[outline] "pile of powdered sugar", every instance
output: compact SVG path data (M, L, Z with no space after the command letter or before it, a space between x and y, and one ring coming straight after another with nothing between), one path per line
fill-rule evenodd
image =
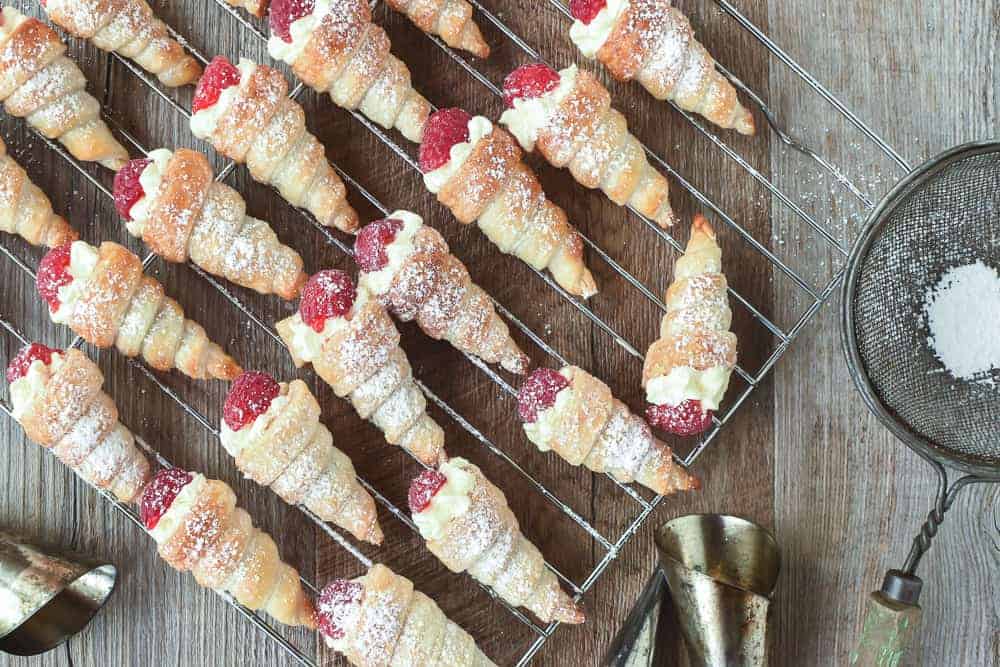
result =
M930 334L928 342L933 352L951 374L957 378L1000 387L995 374L1000 368L1000 273L978 260L973 264L952 268L945 273L937 284L926 291L924 301L924 315Z

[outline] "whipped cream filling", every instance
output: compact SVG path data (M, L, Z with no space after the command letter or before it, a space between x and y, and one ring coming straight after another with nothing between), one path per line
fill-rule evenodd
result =
M731 369L724 366L715 366L701 371L685 366L675 368L667 375L654 378L647 383L646 390L647 402L656 405L678 405L687 399L699 400L703 410L717 410L729 384Z
M568 408L573 399L574 392L571 384L561 390L556 395L556 399L553 405L538 412L535 422L526 422L522 425L529 440L537 446L539 450L545 452L551 449L551 444L558 431L559 425L558 415ZM567 369L560 369L560 374L569 379Z
M197 500L206 482L206 478L201 473L192 473L192 480L182 488L169 507L163 514L154 528L148 531L158 545L170 539L187 517Z
M382 295L390 288L393 278L402 267L407 259L414 252L414 237L423 225L423 221L420 216L406 210L397 210L386 218L403 221L403 226L397 233L394 239L384 248L388 259L385 266L377 271L360 273L359 285L376 295Z
M529 152L533 151L540 131L548 126L559 106L575 88L578 70L576 64L559 71L560 81L556 88L538 97L514 99L513 108L504 111L499 121L516 137L524 150Z
M53 353L49 365L40 359L33 360L29 366L27 373L10 384L9 388L12 406L12 415L18 422L26 414L32 405L44 392L49 381L59 369L63 363L63 356L58 353Z
M273 399L265 412L257 416L251 424L244 426L237 431L233 431L223 419L220 430L220 439L223 446L230 455L235 458L247 447L261 438L284 410L289 401L287 394L288 389L287 384L281 383L281 393Z
M201 139L208 139L214 132L219 120L237 96L240 88L246 85L257 66L254 62L241 57L237 66L241 73L239 83L223 90L215 103L194 113L190 119L190 128L193 134Z
M27 17L15 8L5 6L2 10L2 23L0 23L0 37L6 37L14 32L20 24L27 20Z
M468 158L479 141L493 132L493 125L488 119L482 116L475 116L468 123L469 139L464 142L457 143L450 148L448 161L440 167L424 174L423 178L425 185L430 192L437 194L454 175Z
M83 241L74 241L71 246L70 261L67 271L72 278L71 282L58 288L57 295L60 305L56 311L50 311L51 318L55 323L68 324L70 321L77 302L82 295L98 262L99 254L97 249Z
M319 613L323 614L332 619L335 626L343 631L343 635L339 638L334 638L321 632L327 646L340 653L345 654L351 649L351 643L347 638L355 634L355 629L360 619L362 608L362 600L348 602L340 600L334 608L324 608L321 604L318 608ZM362 576L351 581L364 585L362 581Z
M318 332L302 320L301 315L297 312L292 316L290 324L292 332L292 339L290 346L295 355L305 362L310 362L319 356L326 341L336 333L348 327L351 319L356 313L360 312L370 298L368 290L359 284L355 301L350 311L346 316L338 317L328 317L324 323L323 329Z
M579 20L575 20L570 29L570 38L586 58L594 58L599 49L604 45L614 28L619 18L629 6L629 0L607 0L607 4L594 18L590 23L586 24Z
M271 57L291 65L298 59L316 28L319 26L323 17L331 11L331 0L315 0L315 5L311 13L293 21L289 27L289 31L292 41L288 42L273 32L267 42L267 50Z
M144 193L133 205L130 211L131 220L126 222L126 227L131 235L141 237L145 228L145 223L148 218L149 211L155 203L166 168L173 154L170 150L161 148L151 151L146 157L151 161L139 176L139 181Z
M444 536L446 527L449 521L467 512L471 505L470 493L476 484L475 476L462 468L469 462L459 456L440 465L438 471L446 477L447 481L431 499L424 511L413 513L413 519L422 537L426 540L438 540Z

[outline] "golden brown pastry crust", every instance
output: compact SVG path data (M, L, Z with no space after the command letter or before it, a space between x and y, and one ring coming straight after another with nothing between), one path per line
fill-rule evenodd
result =
M325 148L305 127L305 113L300 105L288 97L288 82L278 70L258 63L247 81L239 86L237 95L219 118L214 131L207 138L217 151L237 162L246 164L253 178L259 182L271 185L290 203L305 209L314 215L321 224L354 234L358 226L358 216L346 199L346 187L326 158Z
M43 245L49 247L56 247L77 239L79 234L61 217L55 214L48 198L30 179L26 172L8 153L5 143L0 138L0 230L18 235L33 245Z
M195 82L201 75L201 67L169 33L166 25L158 19L145 0L61 0L42 4L51 20L76 37L87 39L103 50L116 52L133 60L146 70L156 75L166 86L177 87Z
M697 113L723 128L735 129L742 134L752 135L756 131L753 117L739 102L735 89L715 67L715 62L702 44L694 38L693 30L687 17L672 5L671 0L630 0L604 44L595 55L619 80L637 80L657 99L674 101L683 109Z
M62 362L19 420L29 438L53 452L62 462L95 487L109 491L124 503L137 500L150 477L150 463L136 447L131 432L119 423L116 405L102 390L103 376L96 364L75 348L61 352Z
M189 511L176 530L161 543L158 550L162 558L175 569L193 572L199 582L213 582L215 588L228 591L243 605L254 610L260 609L286 625L315 627L313 604L306 596L296 570L282 561L272 538L253 526L243 510L236 507L235 494L229 486L219 480L206 480Z
M151 366L159 370L175 368L195 379L212 378L230 380L241 372L240 367L214 343L210 342L202 326L184 318L183 311L175 300L165 297L162 285L153 278L143 275L141 259L117 243L104 242L98 250L99 259L70 316L69 325L77 334L97 347L106 348L114 345L126 356L142 355Z
M99 102L85 91L86 79L78 67L63 55L67 48L54 30L35 18L28 18L11 7L4 7L0 27L0 98L9 114L26 119L30 125L48 138L59 140L75 158L85 161L95 161L112 170L118 170L128 159L128 151L116 141L101 118Z
M438 200L450 209L458 220L467 224L474 221L503 252L513 254L538 270L548 269L559 284L571 294L588 298L597 292L596 283L583 261L582 241L560 208L547 199L534 173L521 160L521 151L513 137L502 128L494 128L490 134L478 141L465 161L437 194Z
M302 269L303 261L296 251L282 244L266 222L247 216L245 201L235 190L215 180L207 159L202 153L186 149L179 149L173 153L163 173L158 191L146 194L155 198L145 217L141 236L153 252L172 262L185 262L190 259L207 272L264 294L276 294L286 299L295 299L308 278Z
M611 94L596 77L586 70L578 70L573 88L561 102L547 125L538 131L536 149L554 166L568 168L578 182L588 188L599 188L618 205L628 204L663 227L671 226L676 220L669 201L669 187L666 179L649 164L643 146L628 130L627 122L623 115L611 107Z
M557 578L545 565L543 555L524 535L501 490L490 482L474 464L454 458L453 462L475 478L475 485L469 494L470 506L465 512L447 521L441 538L427 541L427 547L453 572L467 571L475 578L491 588L510 604L527 608L545 623L556 621L573 624L584 623L584 612L560 586Z
M498 363L511 372L522 374L528 369L529 360L513 340L506 324L497 314L490 298L479 286L473 283L464 264L453 255L440 233L423 224L413 237L414 251L394 276L388 290L379 298L396 316L405 321L416 320L423 331L433 338L447 340L460 350L477 356L489 363Z
M488 58L490 50L484 39L478 26L472 18L472 6L465 0L388 0L388 5L393 9L406 15L419 29L428 34L440 36L447 45L470 52L480 58Z

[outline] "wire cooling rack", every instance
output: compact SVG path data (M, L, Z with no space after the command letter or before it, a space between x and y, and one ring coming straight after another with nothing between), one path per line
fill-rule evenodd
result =
M689 467L701 455L775 365L840 283L844 268L840 268L822 287L816 288L653 151L644 147L651 162L727 225L783 275L790 279L806 296L806 306L791 327L781 328L734 288L729 289L734 301L749 312L755 322L779 342L758 369L735 368L745 386L714 419L712 427L680 462ZM492 442L470 421L417 379L426 397L493 455L505 460L541 494L599 544L604 553L591 572L579 584L547 563L578 600L590 590L617 555L661 501L663 497L645 498L638 491L609 478L635 505L636 513L619 536L606 536ZM715 0L717 6L762 44L773 57L789 69L899 166L910 169L903 158L824 86L727 0ZM778 202L811 229L839 256L847 257L847 249L827 229L699 119L677 107L678 111L703 135L742 168ZM719 69L767 119L775 138L810 158L863 206L871 209L872 201L840 169L781 130L774 113L758 95L720 64ZM596 314L586 303L569 295L546 274L536 271L538 276L617 345L636 358L643 357L636 346ZM219 594L301 664L316 665L310 650L295 646L264 617L239 605L230 595ZM532 631L517 664L526 665L558 627L557 622L542 627L516 609L497 599L514 618ZM589 250L661 311L666 309L663 300L589 238L582 237ZM216 427L139 360L129 361L184 411L213 435L219 435ZM544 61L543 55L477 0L469 0L479 15L499 30L531 60ZM225 286L193 265L188 265L217 290L254 325L281 344L273 328L267 324ZM570 362L499 302L494 302L500 313L540 349L562 365ZM460 67L494 95L502 94L497 84L436 37L428 37ZM127 60L111 54L180 115L188 118L190 113L146 73ZM411 168L419 171L415 159L386 133L356 111L351 114ZM372 561L337 530L300 508L325 533L367 568ZM417 530L409 517L367 481L358 479L380 504L410 529ZM337 165L333 165L348 186L385 214L390 209ZM40 137L107 197L113 195L59 145ZM516 390L499 374L475 357L465 356L502 391L514 397ZM255 38L265 42L267 38L254 23L221 0L215 0L220 9L242 24ZM632 210L650 232L678 252L683 249L677 239L637 212ZM300 214L322 233L329 244L349 255L352 249L302 210ZM141 153L148 150L111 116L104 114L108 123ZM100 492L130 520L142 528L134 509L104 492ZM32 279L35 272L6 246L0 245L0 251ZM15 325L0 318L0 325L22 343L28 342ZM163 467L171 464L139 438L138 444ZM219 181L226 179L237 166L231 161L216 175ZM571 21L567 8L558 0L547 2ZM160 259L150 253L142 260L145 269ZM299 82L289 94L296 99L305 88ZM190 49L203 64L208 60L203 53ZM303 579L304 585L315 593L316 585ZM9 407L0 402L0 410L10 416ZM78 336L71 345L78 346L83 342Z

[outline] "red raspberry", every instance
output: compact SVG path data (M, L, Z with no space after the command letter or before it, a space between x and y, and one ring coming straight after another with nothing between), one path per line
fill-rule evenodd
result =
M570 10L573 17L585 24L589 24L607 4L607 0L570 0Z
M7 367L6 376L8 383L12 383L16 380L26 375L32 362L36 360L40 360L47 365L51 363L51 358L54 353L62 353L62 350L50 348L40 343L32 343L23 347L11 361Z
M304 322L318 332L322 332L327 318L344 316L349 313L356 299L356 286L348 274L339 270L324 270L313 275L303 288L299 305L299 314Z
M646 411L646 419L651 425L669 433L684 436L691 436L699 434L708 429L712 423L713 410L703 410L700 400L689 399L676 406L668 405L649 405Z
M408 495L408 502L412 513L419 513L426 509L435 495L447 483L447 477L436 470L428 469L423 472L412 481Z
M404 225L403 221L396 219L383 219L372 222L360 230L357 235L354 246L355 260L362 271L367 272L377 271L383 268L388 262L386 247L391 244Z
M558 87L560 80L560 74L543 63L534 63L521 66L513 71L505 78L503 86L504 100L507 108L514 108L514 100L540 97Z
M363 584L345 579L336 579L325 587L320 594L317 604L316 619L318 627L323 634L334 640L341 639L345 633L345 626L349 625L352 617L359 609L364 596Z
M538 368L525 381L520 388L518 396L518 412L523 422L533 423L537 420L539 411L549 408L554 405L558 393L569 385L569 381L561 374L555 370L544 368Z
M280 393L280 385L275 379L266 373L254 371L246 371L234 380L224 403L223 419L231 430L237 431L251 423L259 416L265 413L272 402Z
M140 503L140 518L148 530L155 528L163 514L168 510L172 503L183 487L192 481L193 477L190 473L177 468L166 468L157 473L144 490Z
M312 13L315 6L315 0L272 0L269 11L269 23L271 31L276 34L287 43L293 42L290 32L290 27L293 22Z
M468 123L472 118L470 114L459 108L445 108L437 111L429 116L424 128L423 138L419 153L419 163L421 171L425 173L432 171L447 163L450 159L450 150L453 145L467 141L469 137Z
M223 56L216 56L205 69L197 84L192 103L192 111L196 113L215 104L218 100L223 90L240 82L241 71Z
M68 272L71 256L71 242L52 249L41 259L36 276L36 287L39 294L48 304L51 311L56 311L61 306L58 297L58 289L72 282L73 278Z
M113 192L115 207L121 217L127 220L131 220L130 211L137 201L145 195L139 180L141 174L151 162L148 158L132 159L120 170L116 174L114 178Z

